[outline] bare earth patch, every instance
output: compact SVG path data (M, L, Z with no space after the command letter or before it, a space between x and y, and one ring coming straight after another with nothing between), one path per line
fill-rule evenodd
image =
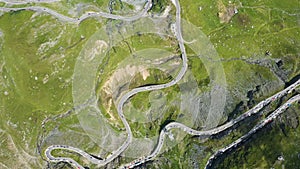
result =
M237 8L234 4L230 4L226 7L222 1L223 0L219 0L217 4L218 8L218 15L221 23L229 23L229 22L234 15L237 14Z
M113 97L116 97L115 100L120 96L121 96L122 91L121 90L122 86L128 85L128 79L132 79L139 71L143 78L143 80L146 80L149 75L150 77L150 74L148 70L143 66L137 66L127 65L126 67L116 70L113 75L109 78L103 86L102 89L105 93L103 93L107 98L103 100L103 104L106 108L107 112L110 115L111 119L109 120L115 120L114 114L112 109ZM117 92L119 94L113 93L117 91Z

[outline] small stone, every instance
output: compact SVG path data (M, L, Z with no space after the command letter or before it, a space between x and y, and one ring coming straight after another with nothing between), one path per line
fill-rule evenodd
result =
M234 10L235 15L236 14L238 13L238 9L236 7Z
M284 161L284 160L283 156L279 156L278 159L280 161Z
M9 94L8 91L4 91L4 95L8 96L7 95Z

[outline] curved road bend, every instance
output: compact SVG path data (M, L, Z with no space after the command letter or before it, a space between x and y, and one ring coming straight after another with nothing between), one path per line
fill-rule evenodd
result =
M48 3L59 2L62 0L33 0L17 1L1 0L0 1L1 2L2 2L9 5L20 5L32 3Z
M107 13L101 12L89 12L84 14L78 18L74 18L67 16L61 14L51 9L44 7L36 6L22 7L18 8L14 8L0 7L0 11L8 12L13 11L27 10L32 11L44 13L47 13L53 16L62 21L66 22L75 23L77 24L88 18L94 17L98 17L98 16L111 19L129 21L133 21L145 16L147 12L152 6L152 2L149 0L148 0L144 7L144 8L138 15L130 16L121 16Z
M96 164L100 164L104 165L111 161L127 148L130 143L132 139L132 135L131 130L123 114L122 108L125 102L132 96L137 93L145 91L156 90L161 89L172 86L178 82L183 76L187 68L187 59L181 31L181 27L180 6L178 0L172 0L172 2L176 8L176 20L175 35L179 42L180 49L182 53L183 66L181 70L175 79L168 83L159 85L143 87L134 89L123 96L120 101L118 105L118 112L120 117L125 125L128 135L127 139L123 145L114 153L105 159L103 160L99 160L79 149L73 147L61 145L54 145L47 148L45 152L47 158L51 161L64 161L72 164L78 168L84 168L75 161L73 159L60 157L53 157L50 152L55 149L66 149L74 151L88 159L92 162ZM160 134L158 143L156 148L147 158L143 158L133 161L138 165L142 163L155 157L161 149L164 139L165 132L173 128L179 128L193 135L210 135L218 133L232 126L238 122L249 116L256 113L272 101L284 95L299 85L300 80L295 83L284 90L269 98L261 102L256 106L234 120L227 123L219 127L210 130L204 131L198 131L190 128L182 124L174 122L167 125L163 131ZM8 12L8 11L29 10L40 12L44 12L48 13L61 20L69 22L78 23L90 17L101 16L106 18L123 20L128 21L132 21L144 16L151 7L152 5L150 1L148 1L145 6L143 11L139 14L131 17L127 17L109 14L101 12L90 12L81 16L80 18L75 19L58 13L50 9L42 7L35 6L31 7L17 8L5 8L1 7L0 10ZM134 167L131 164L130 167Z
M117 108L120 117L125 125L126 130L128 135L127 139L123 145L114 153L105 159L101 160L95 159L87 153L83 154L78 151L74 148L69 147L68 149L82 154L85 158L90 159L94 163L103 165L111 161L127 148L130 143L132 139L132 133L130 128L123 114L122 108L125 102L132 96L137 93L145 91L156 90L161 89L172 86L178 82L183 76L187 68L187 59L184 46L181 31L180 18L180 5L178 0L172 2L176 8L176 32L175 34L179 42L180 47L182 54L183 66L177 77L169 83L159 85L143 87L134 89L126 94L121 98ZM253 108L237 118L236 119L221 126L207 131L198 131L190 128L182 124L174 122L169 124L165 127L166 131L175 128L179 128L193 135L209 135L216 134L227 129L245 118L260 111L264 106L268 104L272 101L283 96L296 87L300 84L300 80L282 91L267 99L261 102ZM139 163L144 162L153 158L157 155L161 148L163 143L165 133L163 129L160 135L159 140L156 149L146 158L140 158Z
M225 152L233 148L235 148L241 143L245 141L251 137L251 135L252 135L269 123L273 121L273 119L275 119L287 109L291 106L290 105L297 101L300 101L300 95L298 94L290 99L284 104L277 109L266 118L259 123L254 127L246 134L241 137L229 145L223 148L218 150L215 154L210 157L206 164L205 169L209 169L211 167L212 163L218 156L223 154Z
M188 66L187 63L187 58L185 49L181 32L181 25L180 6L178 0L173 4L176 6L176 36L178 40L182 55L183 65L180 71L176 77L176 78L169 82L165 84L149 86L144 87L136 88L127 93L121 98L119 104L118 102L117 110L120 117L126 129L127 133L127 138L126 140L121 147L120 147L112 154L103 160L99 160L94 158L90 155L86 153L79 149L73 147L60 145L52 146L48 147L45 152L46 155L49 160L56 161L58 160L67 162L71 160L70 159L64 158L56 158L51 155L51 151L55 149L66 149L71 150L80 154L91 161L91 162L95 164L104 165L110 162L120 155L124 150L128 147L132 140L132 133L129 125L124 116L123 111L123 106L128 99L132 96L140 92L148 91L153 90L157 90L169 87L174 85L179 82L184 75L186 71ZM122 17L113 15L116 17L113 19L118 19L123 18L123 20L127 20ZM73 159L72 164L78 165L77 167L81 168L83 167L75 163ZM145 9L147 9L147 6L151 7L151 3L149 2ZM108 18L110 14L105 14L107 15L101 15ZM132 17L131 19L139 18L141 16L136 16L138 17Z

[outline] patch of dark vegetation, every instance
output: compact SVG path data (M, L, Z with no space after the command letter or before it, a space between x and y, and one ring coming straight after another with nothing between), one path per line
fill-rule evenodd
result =
M150 10L154 12L160 13L165 9L167 2L166 0L152 0L152 6Z
M237 16L237 23L241 26L245 26L249 24L250 22L250 17L249 19L248 15L241 13L240 12Z
M110 0L108 5L110 13L112 13L117 10L122 10L124 7L124 5L122 1L120 0Z
M243 101L242 101L238 103L235 107L233 111L232 111L228 114L228 118L227 121L229 121L236 118L239 113L245 111L247 107L246 106Z
M280 126L284 128L285 131L285 128L290 128L294 129L298 128L299 124L299 116L297 112L294 108L291 108L287 110L287 113L283 114L281 119L283 126Z
M212 169L231 168L244 165L244 164L249 162L249 152L251 151L253 142L257 142L259 138L273 128L272 123L267 125L263 128L264 129L259 130L254 134L245 139L239 144L237 146L230 149L226 152L218 154L214 160L213 159L211 167L208 168ZM278 152L276 155L279 154ZM280 145L280 143L277 144Z
M51 164L47 166L51 169L53 169L51 168L56 169L71 168L74 168L71 166L72 165L66 162L60 161L62 162L54 163L52 166Z
M208 77L204 78L206 79L201 80L198 82L198 86L208 86L210 82L210 78Z
M282 163L287 166L287 165L291 168L295 168L295 166L299 166L299 150L298 141L299 139L297 135L299 123L298 118L298 112L295 110L299 110L299 105L298 108L293 106L273 122L267 125L263 128L259 130L254 134L249 137L241 146L236 149L226 152L216 158L212 163L212 168L258 168L263 165L267 168L275 167ZM284 161L280 161L279 157L284 157ZM257 160L262 159L264 160Z
M12 11L9 12L10 15L16 15L22 12L22 11L26 11L23 9L22 10Z

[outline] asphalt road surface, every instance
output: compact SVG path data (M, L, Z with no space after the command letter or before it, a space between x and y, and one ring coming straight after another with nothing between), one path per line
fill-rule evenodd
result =
M85 169L81 165L71 158L57 157L52 156L51 151L58 149L63 149L75 152L84 157L92 163L100 165L105 165L113 160L126 150L132 140L132 131L123 113L123 106L128 99L134 95L141 92L163 89L177 84L183 78L188 66L186 52L182 35L181 24L181 8L178 0L170 0L176 8L176 20L174 30L175 37L177 38L181 52L182 62L183 60L182 68L176 77L171 81L169 83L136 88L122 96L117 106L118 115L119 115L125 127L127 134L127 138L121 147L120 147L111 154L102 160L91 155L80 149L65 145L53 145L48 147L45 151L45 155L49 161L56 162L63 161L69 163L79 169ZM228 123L212 129L204 131L198 131L188 127L181 123L173 122L167 124L161 132L156 147L149 156L142 157L120 167L121 168L132 168L137 166L156 157L162 148L166 134L172 129L180 129L191 135L200 136L210 136L221 132L231 127L235 124L248 117L259 112L263 107L287 94L300 85L300 79L298 81L281 91L261 102L251 109ZM101 12L89 12L84 14L78 18L73 18L61 14L51 9L38 6L34 6L15 8L0 7L0 11L9 12L11 11L28 10L39 12L47 13L57 18L62 21L74 23L79 23L88 18L93 17L101 17L119 20L129 21L133 21L146 16L152 5L151 1L147 1L142 11L138 14L134 16L122 16ZM219 155L238 145L258 130L270 122L287 109L289 105L300 99L299 94L289 100L283 105L262 121L246 134L231 144L217 151L208 161L206 165L206 169L210 166L213 160ZM17 2L19 1L0 0L0 2L3 2L9 5L27 4L32 2L37 3L46 3L57 2L57 0L48 0L40 1L36 0Z

